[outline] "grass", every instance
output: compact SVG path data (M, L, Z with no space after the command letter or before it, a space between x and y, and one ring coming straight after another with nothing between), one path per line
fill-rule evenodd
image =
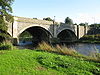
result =
M100 43L100 34L97 34L93 35L85 35L81 38L80 39L78 42L89 43Z
M96 62L90 61L87 60L87 61L82 58L72 57L74 56L62 55L54 53L47 52L43 51L29 50L23 49L25 50L1 50L0 53L0 75L100 75L100 63Z
M36 49L50 52L53 52L65 55L69 55L74 56L79 54L74 50L72 49L69 49L65 46L56 45L55 47L45 42L41 42L43 43L40 43Z
M43 51L52 52L52 53L56 53L64 55L67 55L75 57L80 58L87 60L96 62L100 62L100 53L91 53L91 55L89 56L87 56L80 54L76 51L72 49L70 49L65 46L56 45L55 47L45 42L41 42L43 43L40 43L36 49Z

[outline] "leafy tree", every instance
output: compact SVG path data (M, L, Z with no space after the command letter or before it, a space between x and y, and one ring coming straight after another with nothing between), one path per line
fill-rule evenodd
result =
M71 20L68 16L66 19L65 17L65 24L67 24L72 25L73 23L72 18Z
M87 26L88 24L86 21L85 23L81 23L78 25L83 26Z
M13 18L10 13L12 13L12 10L11 5L14 0L0 0L0 42L2 42L8 38L7 29L7 22L12 22L13 20Z
M100 27L100 24L91 24L90 27L94 27L95 28Z
M37 18L32 18L35 19L37 20Z
M81 23L78 25L82 26L85 26L85 23Z
M76 25L77 25L77 23L73 24Z
M43 20L52 21L54 21L49 17L45 18L43 18Z

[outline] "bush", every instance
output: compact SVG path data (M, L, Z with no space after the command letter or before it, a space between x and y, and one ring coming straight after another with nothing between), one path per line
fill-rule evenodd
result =
M49 45L48 43L44 42L43 42L39 44L37 48L37 49L47 51L54 51L56 49L54 47Z
M72 49L68 49L67 47L63 46L57 45L54 47L49 44L45 42L41 42L43 43L40 43L36 49L46 51L58 53L64 55L79 56L77 55L79 55L76 51Z
M92 52L91 54L90 52L90 57L93 58L98 59L99 61L100 57L100 53L98 53Z
M11 42L7 41L6 41L2 43L0 43L0 50L13 50L14 47L13 46Z

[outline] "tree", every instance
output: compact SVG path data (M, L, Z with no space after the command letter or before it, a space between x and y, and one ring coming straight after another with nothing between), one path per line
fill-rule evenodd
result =
M37 20L37 18L32 18L35 19Z
M0 42L2 42L8 38L7 30L8 26L7 28L7 22L12 22L13 20L13 18L10 13L12 13L12 10L11 5L14 0L0 0Z
M65 24L67 24L72 25L73 23L72 18L71 20L68 16L66 19L65 17Z
M100 26L100 24L98 24L94 23L96 24L91 24L90 27L97 28L99 28Z
M43 18L43 20L52 21L54 21L49 17L45 18Z
M88 23L86 21L85 23L81 23L78 25L83 26L88 26Z
M77 23L73 24L76 25L77 25Z
M78 25L82 26L85 26L85 23L81 23Z

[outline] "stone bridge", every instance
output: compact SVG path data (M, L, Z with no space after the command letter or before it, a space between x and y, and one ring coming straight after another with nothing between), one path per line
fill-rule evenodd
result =
M18 39L21 33L25 32L23 31L28 31L33 37L34 40L43 41L49 41L50 43L50 39L56 38L54 39L58 40L57 39L61 42L72 42L77 40L77 38L81 38L83 35L87 33L88 28L83 26L71 25L69 25L62 23L55 22L51 21L41 20L29 18L21 17L14 17L14 21L11 25L11 23L9 23L8 28L8 32L15 40L16 38L16 42L18 42Z

